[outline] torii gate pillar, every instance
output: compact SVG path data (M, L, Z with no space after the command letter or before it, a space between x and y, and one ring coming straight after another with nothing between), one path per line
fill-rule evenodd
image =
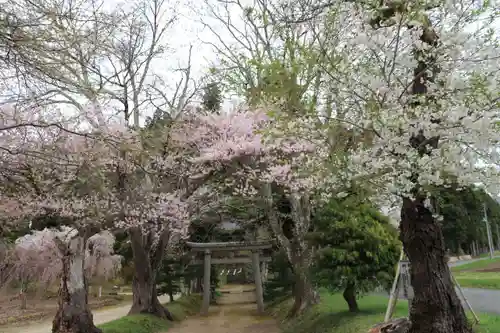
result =
M204 315L208 314L209 306L210 306L211 294L211 275L210 277L211 271L211 251L209 250L205 250L204 255L204 268L203 297L203 301L202 305L201 314Z
M260 268L260 255L258 251L252 251L252 263L254 275L254 280L256 289L255 289L257 301L257 306L259 314L263 314L264 312L263 288L262 283L262 278Z

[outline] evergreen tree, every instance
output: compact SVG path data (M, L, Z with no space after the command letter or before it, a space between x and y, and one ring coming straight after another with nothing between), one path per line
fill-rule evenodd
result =
M493 235L494 243L500 238L498 234L500 219L500 204L483 190L471 186L461 190L454 188L437 188L434 193L438 213L443 216L443 231L446 247L452 254L461 254L470 252L472 241L482 244L487 244L486 227L483 221L484 217L484 204L486 204L488 218Z
M220 88L220 84L217 82L211 82L204 87L203 92L203 99L202 103L204 110L214 113L219 113L221 107L222 101L222 93Z
M176 258L168 257L163 260L162 269L158 271L157 279L158 285L157 291L158 295L168 294L171 302L174 301L174 295L181 292L181 288L180 283L183 276L183 271L182 262Z
M380 286L389 287L395 274L395 268L398 261L401 247L396 228L389 223L389 219L367 203L361 203L359 196L351 196L341 200L332 200L324 207L316 212L313 218L315 229L310 235L310 239L318 249L312 269L315 282L320 286L335 292L342 291L350 311L359 311L356 299L359 294L369 292Z

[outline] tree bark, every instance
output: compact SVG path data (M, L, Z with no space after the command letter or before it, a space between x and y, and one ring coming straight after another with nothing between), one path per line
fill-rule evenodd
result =
M64 251L62 261L63 266L62 270L61 285L59 291L59 307L53 322L52 333L101 333L102 331L95 326L93 322L93 317L88 304L87 281L84 273L85 241L84 237L79 236L72 239L68 245L60 243L59 248Z
M150 242L144 242L142 232L138 229L130 230L130 236L133 254L134 268L134 275L132 283L133 299L133 303L131 308L129 314L145 313L150 314L173 321L172 315L159 301L157 295L156 280L157 272L160 268L161 264L162 254L165 250L162 244L156 244L156 250L152 251Z
M303 262L292 261L292 269L295 279L295 283L293 291L294 303L288 314L288 317L292 318L297 316L303 313L313 305L319 303L319 296L315 290L310 280L308 266Z
M401 238L407 255L411 264L411 284L414 290L414 296L410 313L411 327L409 333L471 333L472 330L468 322L463 308L454 288L450 271L445 258L445 248L443 235L440 225L433 216L431 211L424 204L424 198L417 197L416 199L403 198L403 204L401 214Z
M319 296L316 292L309 278L309 267L312 262L313 252L305 238L309 231L311 212L309 196L305 194L294 193L289 196L291 207L291 214L293 222L291 235L287 236L284 231L283 219L279 218L273 199L272 187L270 183L263 183L261 186L261 193L263 198L268 219L272 232L277 239L280 247L284 250L295 278L295 283L293 292L294 298L294 304L288 314L289 317L294 317L302 313L311 306L319 302Z
M173 285L173 284L172 280L169 280L168 283L169 287L168 288L168 293L170 301L171 302L175 301L174 300Z
M343 297L345 301L346 301L348 305L349 311L354 313L359 311L359 309L356 298L356 288L355 283L351 282L349 282L346 287L343 293Z

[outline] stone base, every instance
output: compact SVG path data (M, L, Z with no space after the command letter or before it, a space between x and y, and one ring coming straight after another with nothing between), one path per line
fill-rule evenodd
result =
M384 323L378 324L371 328L368 333L407 333L409 330L410 326L410 322L408 318L396 318L398 319L393 319L386 323Z

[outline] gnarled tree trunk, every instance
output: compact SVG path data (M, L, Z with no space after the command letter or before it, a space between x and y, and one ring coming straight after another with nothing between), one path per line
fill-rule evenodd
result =
M152 250L153 245L151 241L151 235L143 235L140 229L131 229L130 236L133 253L134 267L134 275L132 284L133 298L133 303L131 308L129 314L145 313L172 320L173 318L169 311L159 302L157 295L156 280L157 272L161 267L161 263L166 244L165 241L168 240L168 235L161 235L159 241Z
M309 268L312 262L313 253L305 238L309 231L311 214L309 197L305 194L294 193L288 197L290 204L291 218L285 219L280 219L274 204L271 184L265 183L261 185L261 191L265 203L266 211L271 228L274 235L278 240L280 246L286 253L290 266L295 278L295 283L293 292L294 300L294 304L288 315L290 317L294 317L305 311L311 306L319 302L319 296L312 285L309 273Z
M319 303L319 296L311 283L309 276L308 268L303 265L296 262L295 264L292 264L292 270L294 274L295 278L295 283L293 293L294 303L288 314L288 317L295 317L299 315L309 308L313 305Z
M93 322L93 317L88 304L87 281L84 273L85 251L85 237L77 236L67 244L59 243L59 248L63 253L62 263L63 268L59 293L59 307L53 322L52 333L101 333L101 330L96 327Z
M424 204L424 197L414 199L404 198L401 214L401 238L407 255L411 264L411 283L414 290L414 296L410 313L411 327L409 333L472 333L471 329L460 301L455 291L449 268L446 261L444 240L441 228L429 209Z
M309 276L309 269L311 262L313 253L305 239L310 227L310 206L309 197L305 194L299 195L297 192L289 196L291 214L291 219L284 220L279 218L274 205L271 184L262 184L261 188L271 229L278 240L280 247L284 249L288 259L295 278L295 283L293 292L294 300L294 304L287 316L294 317L307 310L310 306L319 302L319 296L314 289ZM286 222L289 226L284 226Z
M359 310L356 298L356 286L354 282L348 282L345 289L344 288L343 297L346 302L347 302L348 306L350 312L358 312Z

